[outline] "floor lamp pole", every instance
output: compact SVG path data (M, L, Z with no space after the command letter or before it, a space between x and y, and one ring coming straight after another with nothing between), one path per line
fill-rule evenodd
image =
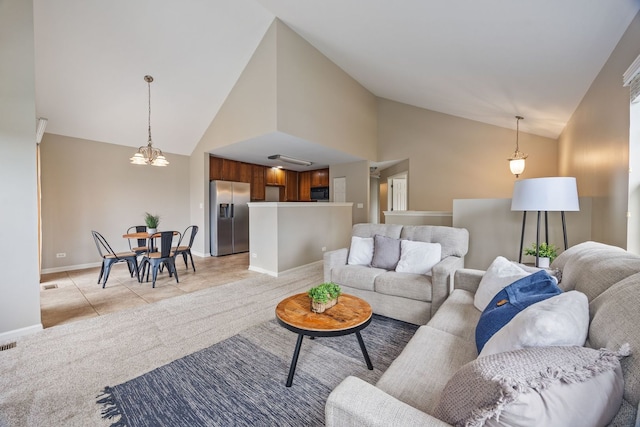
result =
M523 218L522 225L521 238L519 255L518 262L522 264L523 247L523 243L525 228L526 220L526 216L527 212L523 210Z

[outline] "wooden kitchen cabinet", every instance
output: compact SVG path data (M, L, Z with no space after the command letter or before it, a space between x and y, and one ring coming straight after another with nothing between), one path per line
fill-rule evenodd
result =
M305 201L310 200L311 176L311 171L306 171L298 173L298 200Z
M211 156L210 159L210 180L222 180L223 159Z
M329 187L329 169L321 169L317 170L311 171L311 179L310 186L311 188L316 187Z
M252 172L251 177L251 200L261 201L265 200L265 167L260 165L253 164L251 167Z
M266 185L285 186L286 177L285 176L285 170L276 168L272 168L266 167Z
M298 201L298 178L299 174L295 171L286 170L285 175L285 201Z

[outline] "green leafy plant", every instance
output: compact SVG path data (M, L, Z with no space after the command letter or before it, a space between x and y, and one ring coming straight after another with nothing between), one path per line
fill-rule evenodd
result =
M312 301L319 303L326 303L330 300L337 298L342 292L340 287L338 284L331 282L326 282L310 289L309 288L308 295Z
M539 251L536 250L536 244L534 243L529 247L525 249L524 254L529 255L535 256L538 251L538 257L549 258L551 263L557 256L557 248L552 244L548 244L543 242L539 246Z
M157 229L159 224L160 216L158 215L154 215L147 212L146 211L144 219L145 217L145 223L148 228Z

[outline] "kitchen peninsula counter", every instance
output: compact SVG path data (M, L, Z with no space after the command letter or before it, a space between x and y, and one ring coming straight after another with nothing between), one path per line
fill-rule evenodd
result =
M286 271L322 260L324 252L349 246L351 233L353 203L313 202L249 202L249 214L250 270L277 276Z

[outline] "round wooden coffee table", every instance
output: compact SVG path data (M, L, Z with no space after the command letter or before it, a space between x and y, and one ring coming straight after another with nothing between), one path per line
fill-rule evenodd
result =
M362 329L369 325L372 319L372 311L370 305L365 301L357 297L346 294L340 295L338 304L321 313L315 313L310 310L311 300L305 292L288 297L278 304L275 311L278 322L287 329L298 334L298 337L291 364L286 385L290 387L292 383L303 338L306 334L312 338L319 337L334 337L355 333L369 370L374 370L360 333Z

